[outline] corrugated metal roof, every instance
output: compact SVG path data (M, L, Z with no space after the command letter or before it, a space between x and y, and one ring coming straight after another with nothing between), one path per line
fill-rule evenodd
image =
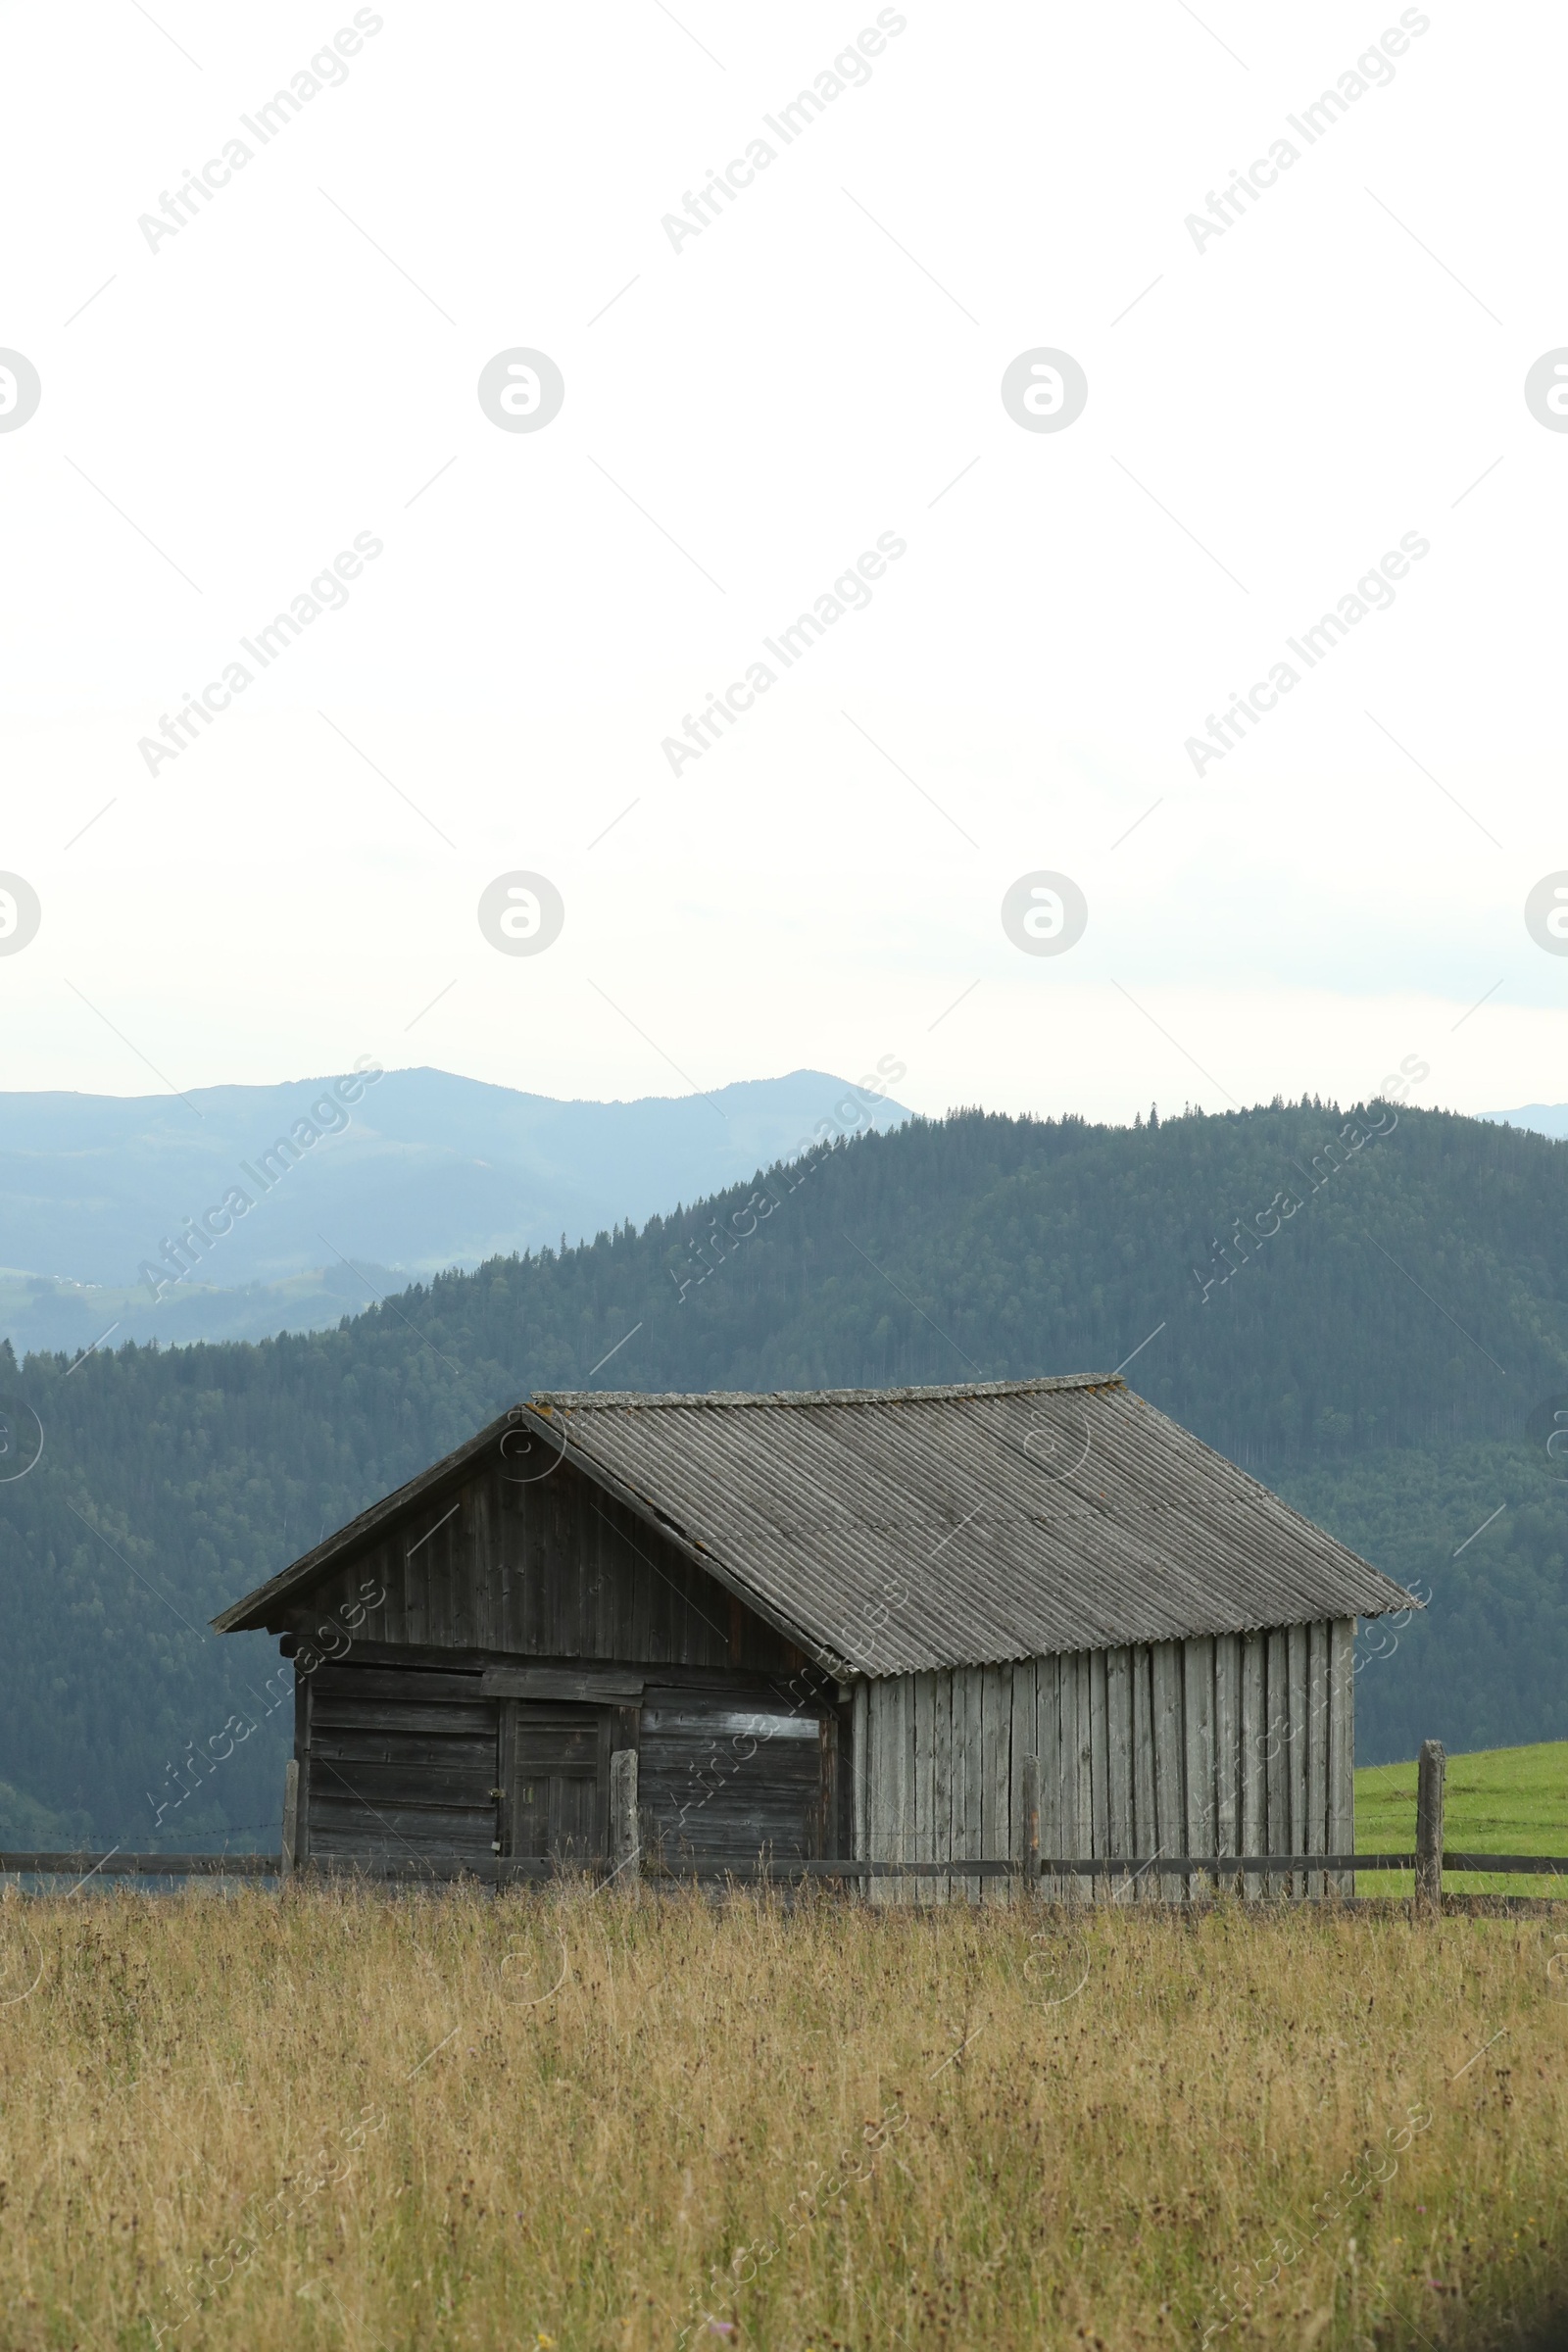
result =
M923 1389L674 1396L542 1392L511 1418L548 1426L578 1467L632 1501L687 1550L827 1663L872 1676L1397 1610L1413 1604L1405 1592L1112 1377L1080 1377ZM222 1631L262 1619L267 1601L311 1581L348 1543L368 1535L494 1438L490 1430L215 1621Z

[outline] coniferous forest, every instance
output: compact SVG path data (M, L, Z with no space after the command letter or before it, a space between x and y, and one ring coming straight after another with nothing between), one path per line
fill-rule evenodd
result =
M0 1665L0 1844L156 1847L274 1842L292 1708L271 1640L212 1636L212 1615L533 1388L693 1390L913 1384L1111 1369L1426 1600L1408 1626L1367 1629L1357 1689L1360 1761L1396 1758L1434 1736L1453 1749L1568 1736L1568 1145L1452 1114L1303 1102L1113 1128L963 1112L838 1142L710 1200L571 1250L501 1259L414 1288L328 1331L248 1344L0 1359L0 1400L14 1464L44 1448L27 1475L0 1477L0 1555L8 1636Z

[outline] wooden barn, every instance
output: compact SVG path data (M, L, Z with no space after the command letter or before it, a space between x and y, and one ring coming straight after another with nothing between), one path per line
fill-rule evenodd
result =
M1351 1851L1355 1620L1412 1606L1408 1594L1110 1376L917 1389L753 1395L536 1394L217 1618L219 1631L271 1630L295 1667L296 1738L284 1840L295 1865L498 1878L572 1863L713 1874L823 1857L955 1864L952 1875L870 1880L881 1901L1008 1891L1007 1881L964 1875L965 1860L1023 1858L1038 1788L1038 1852L1054 1859Z

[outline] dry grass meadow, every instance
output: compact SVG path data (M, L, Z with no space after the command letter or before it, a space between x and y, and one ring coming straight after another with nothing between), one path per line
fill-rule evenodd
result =
M1152 1908L914 1910L556 1893L424 1898L201 1890L0 1901L0 2346L299 2348L512 2347L999 2347L1498 2345L1525 2342L1568 2271L1568 1991L1564 1915L1413 1923L1404 1913L1266 1911L1225 1900L1185 1917Z

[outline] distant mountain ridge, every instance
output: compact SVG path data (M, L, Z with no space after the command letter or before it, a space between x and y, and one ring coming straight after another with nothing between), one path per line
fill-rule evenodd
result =
M1507 1124L1559 1140L1568 1138L1568 1104L1529 1104L1512 1109L1476 1114L1493 1123Z
M115 1346L131 1338L188 1342L318 1328L421 1275L567 1240L568 1245L716 1192L828 1138L900 1124L909 1113L885 1096L904 1068L890 1058L856 1085L817 1070L733 1084L708 1094L619 1102L559 1101L426 1068L362 1071L272 1086L227 1086L132 1099L59 1093L0 1095L0 1328L18 1350L82 1348L113 1324Z

